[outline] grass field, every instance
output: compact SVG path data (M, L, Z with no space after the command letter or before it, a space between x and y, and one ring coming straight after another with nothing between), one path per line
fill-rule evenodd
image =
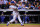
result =
M40 27L40 24L24 24L24 26L21 26L21 24L11 24L8 26L5 25L7 24L0 24L0 27Z

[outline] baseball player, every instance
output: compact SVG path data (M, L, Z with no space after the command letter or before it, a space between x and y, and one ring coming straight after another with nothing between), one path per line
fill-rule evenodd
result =
M21 24L21 26L24 26L21 19L20 20L20 15L17 10L17 7L16 7L14 2L11 2L11 5L8 7L11 9L13 9L13 19L7 23L7 26L11 23L15 21L16 17L18 17L18 19Z

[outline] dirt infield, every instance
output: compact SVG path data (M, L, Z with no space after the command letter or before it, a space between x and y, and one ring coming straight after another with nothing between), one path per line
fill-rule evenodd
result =
M4 25L0 25L0 27L40 27L40 25L23 25L25 26L17 25L10 25L8 26Z

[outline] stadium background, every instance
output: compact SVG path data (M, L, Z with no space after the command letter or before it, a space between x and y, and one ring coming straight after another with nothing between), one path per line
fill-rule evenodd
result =
M17 2L15 2L15 7L16 5L18 8L18 10L22 9L26 9L21 7L28 7L27 8L27 10L32 10L30 11L20 11L19 12L21 16L20 16L24 24L25 22L25 26L27 23L28 25L32 24L36 25L35 24L39 26L40 27L38 24L40 24L40 0L28 0L23 2L24 1L18 0L13 0ZM10 4L12 0L0 0L0 25L2 25L4 24L5 27L7 27L5 25L6 23L12 19L12 12L14 11L7 11L5 10L9 9ZM17 23L19 23L18 18L17 20L16 18L16 22L15 24L14 25L16 24L17 25L16 23ZM22 6L20 6L20 5L22 3ZM16 4L19 4L19 5L19 6L17 5ZM35 11L36 9L38 11ZM32 11L33 9L34 11ZM29 9L29 7L30 7L30 8ZM4 10L4 11L3 12L3 10ZM19 25L20 25L21 24L19 24ZM0 26L1 27L3 26ZM21 1L21 2L20 2L20 1Z

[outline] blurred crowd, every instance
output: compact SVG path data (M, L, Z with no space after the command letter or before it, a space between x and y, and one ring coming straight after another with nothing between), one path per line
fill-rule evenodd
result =
M19 10L20 9L26 9L24 8L29 9L40 9L40 0L0 0L0 9L9 9L9 7L11 4L11 2L14 2L15 6L17 6Z
M11 2L15 2L14 3L16 7L17 5L18 9L40 9L40 0L0 0L0 9L9 9L9 7L11 4ZM5 16L3 16L3 13L0 17L1 19L2 24L3 23L5 18ZM25 16L25 23L27 23L27 19L30 21L29 17L27 16ZM11 20L13 16L10 16L10 20ZM23 24L24 22L24 16L23 18ZM16 22L17 24L17 19Z

